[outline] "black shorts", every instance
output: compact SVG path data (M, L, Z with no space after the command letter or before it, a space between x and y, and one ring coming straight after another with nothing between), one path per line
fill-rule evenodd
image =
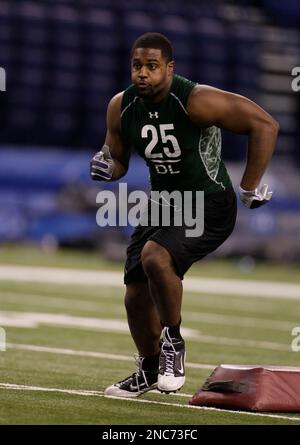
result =
M141 253L144 246L148 240L152 240L164 247L170 254L173 260L177 275L182 279L184 275L193 263L201 259L218 248L228 237L232 232L235 225L237 212L237 203L235 191L231 187L226 190L207 195L204 200L204 230L202 235L198 237L187 237L186 234L187 225L165 227L137 226L131 237L130 243L127 249L127 257L125 265L124 283L147 281L147 278L143 269L141 261Z

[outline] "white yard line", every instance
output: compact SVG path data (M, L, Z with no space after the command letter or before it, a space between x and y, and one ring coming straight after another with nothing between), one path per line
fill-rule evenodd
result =
M129 333L128 323L121 319L105 319L74 316L62 314L22 312L6 311L0 311L0 326L4 327L8 326L30 328L37 328L42 325L51 326L59 326L65 328L70 328L104 332ZM201 332L194 329L183 328L182 331L184 337L192 341L209 344L218 345L244 347L259 349L263 349L289 352L290 344L277 343L273 342L234 338L230 338L218 336L202 335Z
M186 409L199 410L212 411L222 413L229 413L232 415L244 415L249 416L262 417L300 422L300 417L293 417L282 415L259 413L240 411L235 411L231 410L207 407L203 407L185 404L164 402L141 399L121 398L110 396L104 396L103 391L84 390L80 390L56 388L40 387L36 386L22 385L7 383L0 383L0 389L8 390L31 391L64 393L74 395L104 397L107 399L114 399L119 401L120 403L125 400L135 403L140 403L156 405L175 407ZM185 394L186 397L192 397L192 395Z
M280 313L280 308L283 301L279 299L275 300L274 299L252 298L240 297L236 295L225 295L227 296L212 294L208 295L203 293L199 294L185 293L184 298L186 307L192 308L192 310L201 310L205 307L211 309L215 309L220 312L224 309L226 310L230 309L231 312L237 312L238 316L242 312L248 315L253 313L256 317L257 313L261 315L263 314L272 315L276 308ZM291 310L291 304L289 304L288 311L291 312L291 315L297 317L300 313L300 308L297 312L294 306ZM293 300L288 302L294 304Z
M1 301L13 306L20 306L25 309L26 306L36 306L48 308L52 308L70 310L77 310L95 312L107 312L120 315L125 313L123 301L102 301L102 296L99 296L99 302L82 300L70 298L57 297L53 297L41 294L32 294L24 292L1 292L0 297ZM183 311L183 317L185 321L192 321L202 322L208 324L235 326L246 328L270 330L290 332L293 327L297 325L298 321L279 320L251 317L240 315L225 315L212 312L194 311Z
M195 292L199 292L219 294L226 294L251 297L259 297L279 299L293 299L300 300L300 285L280 282L256 281L224 279L194 278L187 278L184 287L184 291Z
M210 313L194 311L183 311L183 317L184 321L194 322L192 321L202 322L207 324L211 324L232 326L236 326L245 328L262 329L280 331L287 332L291 332L292 328L297 325L300 321L294 321L267 319L251 317L248 317L240 315L226 315L214 313ZM230 303L227 307L230 308Z
M113 287L123 287L123 274L118 272L74 269L64 269L44 267L36 267L0 265L0 280L47 283L82 285L99 285ZM185 291L194 292L237 295L241 296L288 299L300 299L300 285L281 282L256 281L208 278L194 278L190 277L185 279L183 283Z
M128 323L122 319L105 319L74 316L62 314L28 312L0 311L0 326L5 327L7 326L29 328L37 328L42 325L51 326L59 326L65 328L81 329L90 331L98 331L122 333L129 333ZM216 345L233 346L244 348L250 348L290 352L290 344L278 343L267 341L259 341L242 338L231 338L219 336L202 335L200 331L188 328L182 328L182 333L185 338L197 342Z
M125 398L121 398L124 400L135 402L155 404L185 408L200 410L211 411L215 411L221 413L226 413L242 415L247 415L259 417L267 417L277 419L282 419L295 421L300 423L300 417L290 417L288 416L258 413L240 411L236 411L224 409L215 408L211 407L205 407L190 405L185 405L177 403L171 403L154 401L139 399ZM104 396L107 398L116 399L120 400L120 398L115 397L111 396Z
M61 308L68 309L72 308L85 311L101 311L107 306L111 306L116 311L118 307L123 308L122 301L102 301L102 296L99 295L99 302L89 300L87 301L85 296L80 299L72 297L68 298L53 296L42 294L34 294L23 292L12 292L0 291L0 297L1 301L11 304L17 304L23 306L34 306L32 305L54 308Z
M61 297L62 287L47 287L46 293L31 293L23 290L14 292L3 290L0 291L0 295L1 299L8 299L15 302L18 296L24 300L39 301L40 298L45 298L52 305L50 301L52 298L56 301L60 300L67 303L74 300L79 309L81 304L90 303L91 307L95 304L121 305L123 309L123 299L124 289L120 287L120 292L107 292L107 285L104 293L98 285L98 290L92 287L83 289L79 286L79 294L69 293L70 298ZM281 304L280 300L275 301L273 300L257 299L255 300L243 298L239 299L237 295L227 295L225 299L222 295L204 294L201 291L201 296L191 293L189 295L189 300L193 307L205 307L221 309L228 309L229 306L232 311L246 312L248 316L251 313L272 314L274 310L274 304ZM292 315L297 317L300 312L299 308L297 312L293 307Z
M42 325L53 326L57 326L88 330L104 331L109 332L129 333L128 323L122 319L115 319L83 317L64 314L42 313L32 312L10 311L0 311L0 326L14 326L36 328ZM182 328L182 332L185 337L192 339L198 339L198 331L190 328Z
M26 350L36 352L43 352L57 354L76 356L90 357L113 360L133 362L133 357L125 355L116 354L112 354L95 351L88 351L76 350L64 348L58 348L41 346L24 344L9 343L5 346L9 349ZM205 364L191 363L188 362L185 364L187 368L212 370L217 366L209 364Z
M71 394L79 395L92 396L96 395L97 396L103 396L103 391L81 390L63 389L57 388L53 388L41 387L35 386L21 385L6 383L0 383L0 388L3 389L8 389L30 391L54 392L55 392Z

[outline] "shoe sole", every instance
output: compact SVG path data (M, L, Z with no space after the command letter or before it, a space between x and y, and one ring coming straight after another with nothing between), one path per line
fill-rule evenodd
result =
M163 393L166 394L176 393L180 391L183 388L181 387L175 390L165 390L157 388L159 392L163 394Z
M182 376L176 380L178 381L172 384L174 385L167 384L169 383L161 379L160 381L160 376L159 374L158 380L158 384L157 388L160 392L168 394L169 393L175 393L181 389L184 385L186 380L186 376Z

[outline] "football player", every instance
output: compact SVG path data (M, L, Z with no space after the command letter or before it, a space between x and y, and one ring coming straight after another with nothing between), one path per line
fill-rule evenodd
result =
M250 208L255 208L267 203L273 195L266 185L260 186L260 182L273 153L279 128L278 123L265 111L255 103L245 97L205 85L201 85L175 74L172 44L164 35L157 33L146 33L137 39L131 50L131 67L132 85L112 98L107 109L107 133L104 145L91 161L91 177L95 180L113 181L122 178L127 172L131 151L135 150L145 161L149 169L152 191L204 191L204 230L200 237L187 237L186 225L174 226L140 225L136 227L127 250L124 280L126 287L125 304L130 331L137 349L137 371L125 379L106 388L105 395L125 397L135 397L155 388L166 393L179 391L185 381L185 343L180 331L183 277L192 264L218 248L228 237L234 228L237 210L236 197L230 178L221 156L221 128L248 136L248 154L244 172L240 182L239 195L244 205Z

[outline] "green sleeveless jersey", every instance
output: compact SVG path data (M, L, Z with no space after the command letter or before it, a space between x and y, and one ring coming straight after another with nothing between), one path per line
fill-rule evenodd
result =
M121 108L121 132L123 140L128 148L133 148L146 162L149 168L152 190L160 191L165 190L170 192L175 190L184 191L202 190L207 194L223 190L232 185L225 166L221 158L221 130L215 126L200 128L191 121L186 110L189 95L196 83L174 74L171 88L165 98L160 103L146 103L138 96L136 87L132 84L124 91Z

